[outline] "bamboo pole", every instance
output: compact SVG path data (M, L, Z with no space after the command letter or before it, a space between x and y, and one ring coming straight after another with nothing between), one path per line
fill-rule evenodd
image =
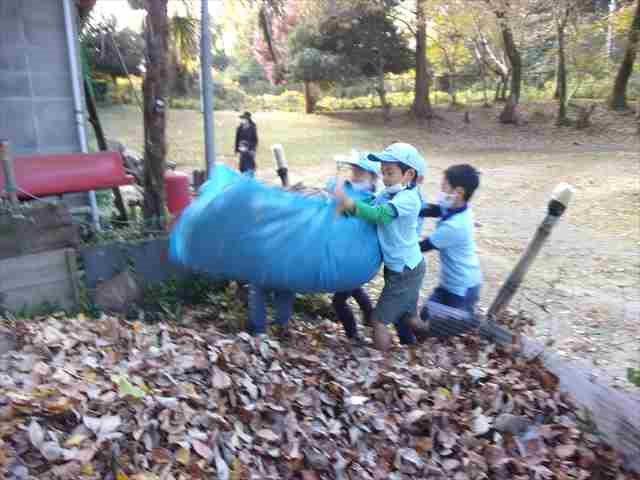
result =
M534 237L521 257L518 263L506 281L502 286L489 309L487 316L488 321L491 322L507 307L520 286L526 274L556 225L558 221L565 211L569 204L574 192L573 187L566 183L561 183L554 190L548 205L547 214L542 222L539 226Z

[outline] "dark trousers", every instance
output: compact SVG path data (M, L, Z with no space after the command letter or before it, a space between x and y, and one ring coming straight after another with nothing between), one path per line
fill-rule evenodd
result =
M293 309L295 300L295 293L287 291L266 290L250 284L249 289L249 327L250 333L257 335L267 333L267 301L272 299L275 312L275 324L282 327L286 327L293 313Z
M441 287L437 287L430 296L428 304L423 307L420 315L422 320L430 322L429 330L426 336L431 337L449 337L464 334L470 330L478 327L478 321L475 315L476 306L479 300L480 289L480 285L474 287L468 288L464 296L456 295ZM454 309L454 312L446 311L446 308ZM438 307L444 305L444 310Z
M357 302L364 316L365 322L368 322L373 311L373 307L368 295L362 287L351 291L335 293L332 301L333 307L339 320L343 324L347 338L353 338L357 336L357 330L356 321L352 310L347 301L351 296Z
M429 299L430 301L455 308L466 311L472 318L475 314L475 307L479 300L480 286L468 288L465 296L460 296L450 292L444 288L439 286L434 290Z

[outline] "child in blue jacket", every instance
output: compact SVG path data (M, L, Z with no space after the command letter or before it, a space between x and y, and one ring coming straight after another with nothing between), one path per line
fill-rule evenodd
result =
M474 221L469 203L479 184L479 175L476 169L470 165L463 164L452 166L446 169L443 176L440 193L437 204L431 204L422 209L420 215L424 217L440 217L435 232L419 243L422 252L438 250L440 254L441 275L439 284L430 297L429 301L464 311L474 318L482 281L482 277L474 236ZM428 307L421 310L421 319L427 321L429 316ZM419 321L415 326L424 333L428 325Z

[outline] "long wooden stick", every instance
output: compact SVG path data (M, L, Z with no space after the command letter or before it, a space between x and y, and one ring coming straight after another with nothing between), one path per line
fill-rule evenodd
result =
M518 263L509 276L507 280L502 286L487 313L487 318L490 322L495 320L498 314L506 308L519 288L526 274L560 218L566 209L573 195L574 191L572 186L565 183L561 183L555 188L548 206L547 214L538 228L534 237L521 257Z

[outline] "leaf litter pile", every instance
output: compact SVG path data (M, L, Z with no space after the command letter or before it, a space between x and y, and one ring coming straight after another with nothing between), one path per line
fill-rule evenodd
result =
M426 343L413 356L398 348L387 360L370 348L350 346L335 323L327 322L312 327L298 322L286 343L221 333L212 323L194 322L188 327L165 323L151 325L105 317L96 321L81 317L20 324L20 349L0 357L0 478L148 480L157 479L456 479L605 479L640 478L624 472L616 452L602 444L568 399L558 392L556 379L535 362L525 362L470 335L445 342Z

